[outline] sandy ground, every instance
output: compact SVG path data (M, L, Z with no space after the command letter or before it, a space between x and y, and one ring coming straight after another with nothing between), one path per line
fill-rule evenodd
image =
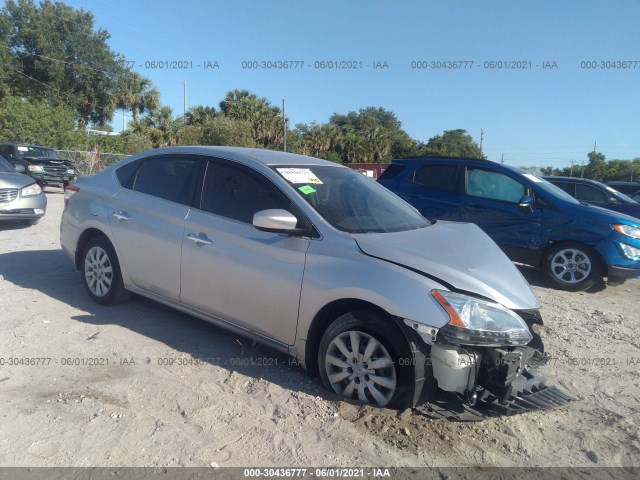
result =
M524 272L543 302L543 338L554 359L542 369L551 384L556 384L577 399L568 408L471 423L432 420L410 411L400 412L360 407L338 401L283 355L140 297L118 307L101 307L88 300L79 275L59 248L59 221L62 209L62 193L53 189L48 192L49 208L45 219L31 228L0 227L0 466L532 466L640 466L640 315L639 311L640 281L636 280L588 293L565 293L546 288L536 272ZM40 365L9 365L12 359L40 359Z

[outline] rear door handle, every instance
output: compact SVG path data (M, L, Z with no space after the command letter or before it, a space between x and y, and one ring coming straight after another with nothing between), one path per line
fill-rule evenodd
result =
M120 221L129 220L132 219L126 211L118 211L120 212L115 212L111 215Z
M188 233L187 238L192 241L195 242L198 247L201 247L205 245L212 245L213 241L207 238L207 236L203 233Z

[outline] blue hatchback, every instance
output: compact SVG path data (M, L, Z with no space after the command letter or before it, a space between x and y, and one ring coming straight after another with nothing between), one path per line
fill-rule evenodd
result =
M477 224L494 240L513 261L541 268L547 279L558 288L575 291L588 289L606 276L610 282L620 282L640 275L640 221L632 217L594 206L582 204L562 190L544 179L520 169L485 160L456 158L420 157L393 161L378 181L414 206L428 219L470 222Z

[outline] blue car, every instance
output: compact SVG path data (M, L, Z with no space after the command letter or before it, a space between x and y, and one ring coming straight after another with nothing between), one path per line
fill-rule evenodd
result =
M378 181L411 204L428 219L467 222L475 223L485 231L513 261L540 268L550 283L559 288L574 291L587 290L607 276L610 283L618 283L640 275L640 220L595 206L582 204L565 192L544 179L517 168L478 159L427 157L416 157L393 161Z
M636 201L606 184L594 180L582 178L558 176L542 177L557 186L581 202L601 207L628 215L640 220L640 204Z

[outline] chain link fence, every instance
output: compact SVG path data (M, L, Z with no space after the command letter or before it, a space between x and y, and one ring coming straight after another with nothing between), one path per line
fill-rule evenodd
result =
M97 151L62 150L55 150L61 156L59 157L72 161L76 167L79 175L87 175L96 173L121 160L129 156L124 154L100 152L99 157Z

